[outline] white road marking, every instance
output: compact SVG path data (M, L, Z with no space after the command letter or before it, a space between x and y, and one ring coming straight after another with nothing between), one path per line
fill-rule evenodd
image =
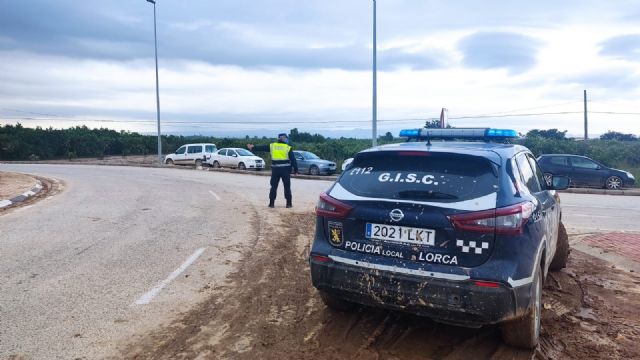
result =
M220 196L219 196L214 192L210 190L209 192L212 196L216 198L216 200L220 201L221 200Z
M144 305L149 304L154 297L167 285L174 280L202 255L206 248L199 248L179 267L170 274L166 279L161 282L156 286L146 293L141 296L135 303L137 305Z

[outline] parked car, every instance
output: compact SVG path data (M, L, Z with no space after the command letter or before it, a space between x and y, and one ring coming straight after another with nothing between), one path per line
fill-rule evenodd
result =
M217 150L216 144L206 143L198 143L196 144L186 144L177 149L174 153L166 155L164 161L165 164L174 165L172 164L181 165L194 165L199 166L208 161Z
M224 148L217 151L207 162L215 168L228 167L241 169L239 170L252 169L261 170L265 168L265 163L263 159L255 155L247 149L239 148Z
M330 161L322 159L313 153L306 151L293 151L295 157L297 162L298 168L300 173L306 173L312 175L330 175L336 172L336 164Z
M607 167L596 161L587 157L567 154L546 154L538 157L538 162L543 171L546 180L548 183L553 175L565 175L569 177L572 185L604 188L612 190L618 190L624 187L632 187L635 182L634 176L629 172L622 170Z
M411 142L381 146L358 153L350 166L325 193L321 194L316 208L317 226L309 257L312 283L327 307L345 312L359 304L384 307L426 316L441 322L462 326L476 327L500 322L504 341L515 346L534 349L539 339L542 287L549 270L557 270L566 266L569 250L568 238L561 220L561 204L556 190L568 188L569 178L561 176L552 176L552 185L547 185L532 153L521 145L486 142L517 136L515 131L488 129L448 129L444 132L429 128L429 138L479 139L475 142ZM422 141L427 133L416 129L400 133Z

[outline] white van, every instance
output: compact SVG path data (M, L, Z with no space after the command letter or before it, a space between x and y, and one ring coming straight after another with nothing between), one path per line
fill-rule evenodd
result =
M182 146L173 153L165 156L164 164L173 165L173 164L180 165L191 165L200 166L208 161L217 149L216 144L206 143L198 143L196 144L186 144Z

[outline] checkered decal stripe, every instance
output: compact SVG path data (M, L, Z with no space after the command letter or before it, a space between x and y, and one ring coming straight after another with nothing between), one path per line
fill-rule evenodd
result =
M483 250L489 248L489 243L487 242L481 242L479 243L475 241L470 241L466 245L464 240L459 240L459 238L456 242L456 246L462 248L462 252L465 253L469 253L473 250L474 254L482 254Z

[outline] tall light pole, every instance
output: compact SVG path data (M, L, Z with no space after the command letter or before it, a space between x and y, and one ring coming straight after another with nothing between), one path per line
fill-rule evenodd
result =
M373 87L372 110L372 146L377 146L377 54L376 31L376 0L373 0Z
M160 109L159 90L158 67L157 37L156 12L156 0L145 0L153 5L154 15L154 34L155 56L156 84L156 92L157 114L157 136L158 158L158 163L163 165L162 154L161 136L160 117Z

